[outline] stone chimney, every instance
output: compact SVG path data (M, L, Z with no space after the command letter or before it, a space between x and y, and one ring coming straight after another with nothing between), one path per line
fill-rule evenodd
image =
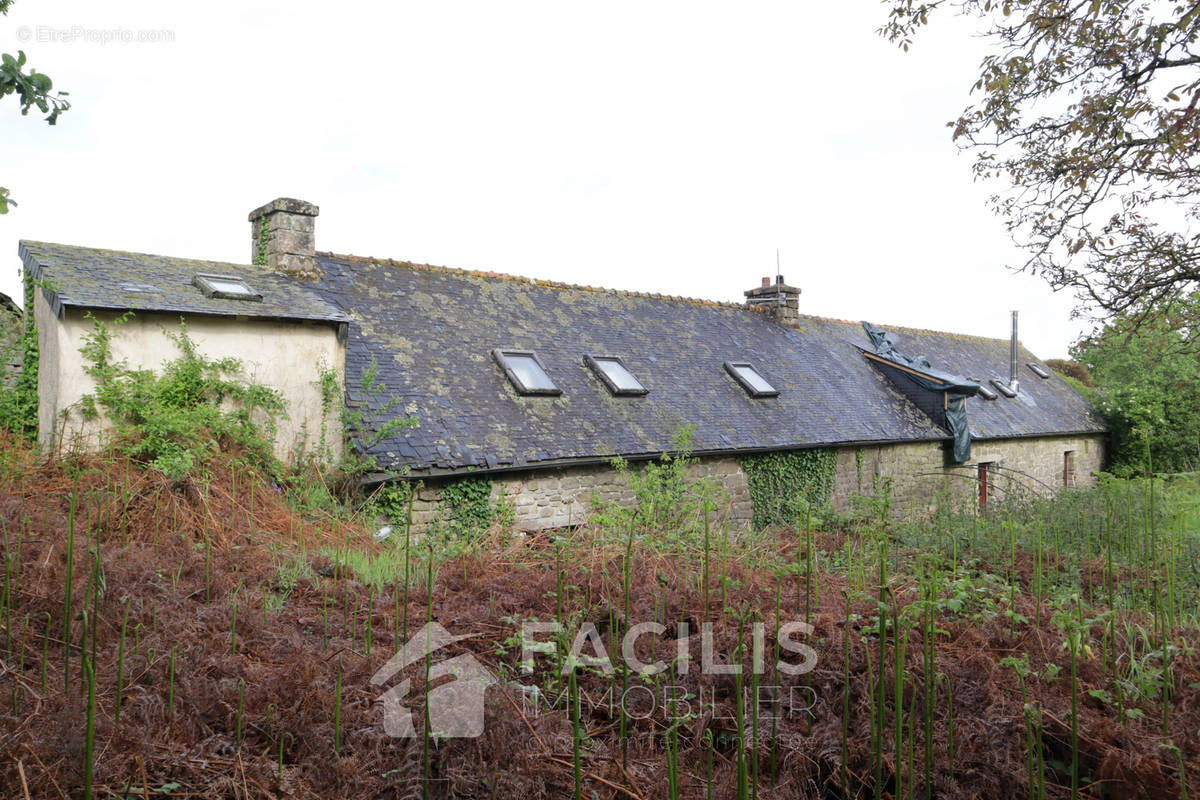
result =
M256 209L248 215L252 226L252 263L265 266L298 279L307 280L317 276L315 257L315 218L320 212L316 205L300 200L288 198L278 198Z
M770 277L763 277L761 286L745 292L747 308L757 308L771 314L777 322L788 327L798 327L799 323L798 301L801 289L785 284L783 275L776 275L773 284Z

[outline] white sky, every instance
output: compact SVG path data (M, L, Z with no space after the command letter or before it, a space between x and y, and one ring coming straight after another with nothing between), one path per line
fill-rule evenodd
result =
M1010 309L1021 309L1021 339L1043 358L1063 356L1084 325L1069 318L1073 299L1005 267L1021 260L970 173L970 155L957 153L945 124L966 105L983 47L958 20L942 19L906 55L874 34L887 12L876 0L745 2L426 0L422 2L211 2L18 0L0 24L0 51L26 50L33 65L70 93L72 107L53 129L32 114L22 119L12 96L0 101L0 181L21 205L0 220L0 289L18 299L18 238L241 262L250 258L248 211L276 197L289 195L316 203L318 249L512 273L578 283L733 301L774 271L777 247L788 282L801 287L803 313L1006 338ZM170 32L166 42L95 42L110 30Z

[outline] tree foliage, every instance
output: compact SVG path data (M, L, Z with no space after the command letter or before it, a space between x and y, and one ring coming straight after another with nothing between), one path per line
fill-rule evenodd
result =
M1118 318L1096 335L1078 344L1073 353L1075 359L1087 366L1098 388L1094 400L1111 430L1113 471L1125 475L1141 473L1148 469L1160 472L1192 471L1200 468L1200 362L1175 321L1177 310L1169 308L1162 315L1136 324L1127 318Z
M1074 290L1082 306L1131 323L1153 316L1169 304L1193 324L1185 329L1194 333L1200 313L1200 227L1200 166L1196 163L1200 142L1200 4L1158 0L883 0L891 12L880 33L905 48L937 11L977 18L991 47L974 84L975 99L952 124L954 141L975 154L974 169L977 178L1004 180L1013 187L994 196L991 202L1029 258L1021 267L1046 279L1053 288Z
M23 115L27 115L30 109L35 108L47 115L44 120L51 125L55 125L60 114L71 106L66 99L67 92L53 93L53 83L50 77L31 68L26 71L27 56L23 51L18 50L17 54L0 53L0 99L11 94L16 94ZM9 206L17 205L10 198L8 189L0 185L0 214L8 213ZM0 14L7 14L14 0L0 0Z

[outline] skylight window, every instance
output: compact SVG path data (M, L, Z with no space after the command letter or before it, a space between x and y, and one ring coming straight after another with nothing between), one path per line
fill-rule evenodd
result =
M1015 398L1018 394L1013 391L1007 383L999 379L991 379L990 383L1002 394L1007 398Z
M518 392L527 395L558 395L562 393L549 376L543 364L533 351L507 350L492 350L494 357Z
M203 292L206 297L218 299L232 299L259 302L263 301L263 296L252 290L244 280L232 276L208 274L196 274L192 283Z
M726 362L724 366L727 371L732 376L740 383L750 396L756 398L777 396L779 392L750 364L746 362Z
M1036 363L1028 362L1027 366L1034 374L1043 379L1049 379L1051 376L1048 371Z
M620 358L611 356L595 356L587 355L583 358L587 364L614 395L644 395L649 392L641 383L624 365Z
M993 401L998 399L998 395L987 387L980 381L974 378L970 378L971 381L979 385L978 395L989 401Z

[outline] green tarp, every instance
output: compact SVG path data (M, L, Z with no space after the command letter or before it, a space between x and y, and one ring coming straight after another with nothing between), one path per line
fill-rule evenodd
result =
M964 378L934 368L925 356L911 357L897 351L888 334L864 320L862 324L878 356L903 369L904 375L911 382L922 388L938 394L945 393L944 407L945 415L944 425L954 437L954 461L960 463L967 461L971 458L971 438L964 399L978 394L980 386Z

